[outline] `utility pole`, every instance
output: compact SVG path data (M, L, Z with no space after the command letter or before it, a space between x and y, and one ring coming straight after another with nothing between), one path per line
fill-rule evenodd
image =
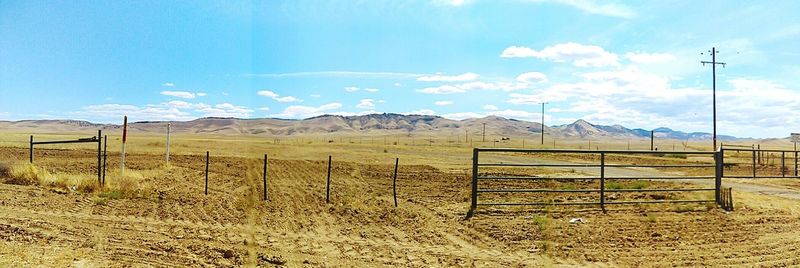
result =
M544 142L544 135L545 127L544 120L545 106L546 102L542 102L542 111L541 116L542 114L541 127L541 143L543 146Z
M482 142L485 142L485 137L486 123L483 123L483 133Z
M653 151L654 149L654 130L651 130L650 141L651 141L650 144L650 151Z
M714 150L717 150L717 138L716 115L716 65L722 65L723 67L727 64L723 62L717 62L715 58L716 54L719 53L714 46L712 50L708 51L712 57L712 62L705 61L701 61L704 67L706 63L712 65L712 92L713 126L713 142Z

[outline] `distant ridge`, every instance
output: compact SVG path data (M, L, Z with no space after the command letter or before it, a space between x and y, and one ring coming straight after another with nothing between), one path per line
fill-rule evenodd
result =
M542 128L540 123L493 116L460 120L454 120L432 115L409 115L389 113L353 116L323 115L302 119L290 119L268 118L247 119L214 117L200 118L188 121L140 121L129 124L131 132L162 133L167 122L171 122L171 129L175 133L237 135L269 135L273 136L307 134L354 134L359 133L392 134L459 135L480 135L485 122L487 135L498 136L538 136ZM545 127L547 135L587 139L606 138L620 139L639 138L649 138L651 131L638 128L630 129L620 125L597 125L580 119L570 124ZM122 125L112 124L98 124L77 120L22 120L20 121L0 121L0 129L27 132L68 132L91 131L101 129L110 131L120 129ZM711 140L711 134L699 132L688 133L661 127L653 130L656 138L683 140ZM720 135L719 140L737 140L732 136Z

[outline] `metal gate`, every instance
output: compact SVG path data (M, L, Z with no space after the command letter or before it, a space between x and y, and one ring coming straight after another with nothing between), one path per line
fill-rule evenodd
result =
M721 152L706 151L702 152L597 150L569 150L473 148L471 204L467 219L473 215L478 207L491 206L597 206L604 211L608 205L667 203L712 203L721 204L721 190L722 166ZM621 180L637 181L708 180L709 187L693 188L663 188L653 189L609 187L609 183ZM713 193L713 198L661 200L646 199L628 200L609 200L607 194L629 193L655 193L658 192L704 192ZM609 172L609 169L623 169L630 170L630 168L647 168L668 170L677 168L700 169L709 173L701 176L656 176L645 171L638 174L626 175L622 172ZM594 174L564 177L544 176L527 170L536 168L555 169L580 169ZM581 189L565 188L534 188L526 187L543 181L556 181L558 186L570 182L580 182L590 187ZM582 193L582 198L557 202L531 202L527 197L550 195L572 195ZM494 200L484 197L499 194L506 196L528 194L522 201ZM649 157L656 163L618 163L626 157ZM582 163L576 163L554 160L559 157L568 156L572 158L583 159ZM702 158L690 164L680 164L688 161L671 161L670 157L685 158ZM497 181L512 181L518 182L510 187L499 187ZM493 168L501 171L490 171ZM535 157L545 155L550 157ZM491 200L482 202L485 198Z

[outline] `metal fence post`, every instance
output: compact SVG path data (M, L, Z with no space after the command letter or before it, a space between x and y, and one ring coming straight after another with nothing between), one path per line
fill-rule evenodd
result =
M600 158L600 205L603 212L606 212L605 205L605 153L601 151Z
M721 145L719 150L720 154L720 160L719 158L720 164L720 178L723 178L724 176L724 159L725 155L724 150L725 150Z
M33 151L34 153L33 144L34 140L33 135L30 135L30 148L29 153L30 155L29 159L30 163L33 163Z
M332 157L333 156L329 155L328 167L327 172L326 195L326 203L329 203L330 191L330 183L331 165Z
M752 153L752 178L756 178L756 173L757 165L756 154L757 154L756 150L753 150Z
M103 159L102 170L103 168L102 175L102 185L105 185L106 172L107 168L107 134L104 138L104 140L103 145L104 143L103 150Z
M396 208L398 206L397 199L396 183L398 170L399 160L399 158L396 158L393 180L392 185L393 183L393 190L394 204Z
M267 154L264 154L264 201L267 201Z
M784 177L785 177L785 152L781 152L781 176Z
M102 184L102 171L101 167L102 163L102 134L101 130L98 130L97 141L97 170L98 184Z
M472 178L471 189L471 202L470 209L466 217L469 218L473 216L475 211L477 207L478 189L478 178L479 148L473 148Z
M798 175L798 153L796 150L794 153L794 176L797 177Z
M209 194L208 193L208 179L209 161L209 151L207 151L206 154L206 159L205 176L205 195Z
M715 162L716 166L715 177L715 199L716 203L721 205L720 200L721 179L722 171L721 150L719 150L715 152Z

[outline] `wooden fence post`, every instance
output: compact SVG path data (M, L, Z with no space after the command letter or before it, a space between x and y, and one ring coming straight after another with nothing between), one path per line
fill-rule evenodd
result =
M398 206L397 199L396 183L398 170L399 160L399 158L396 158L393 180L392 185L393 183L393 190L394 204L396 208Z
M328 167L327 172L326 195L326 203L329 203L330 195L330 191L331 173L331 167L332 157L333 156L329 155Z
M267 154L264 154L264 201L267 201Z
M479 148L473 148L473 154L472 161L473 159L472 168L471 202L470 209L466 217L468 219L472 217L477 207L478 191L478 178Z

